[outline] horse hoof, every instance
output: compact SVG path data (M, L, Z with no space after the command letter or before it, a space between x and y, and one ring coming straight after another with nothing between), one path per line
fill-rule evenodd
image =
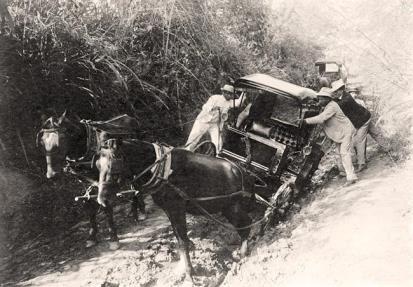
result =
M240 249L240 257L241 259L246 257L248 253L248 243L245 239L245 241L243 241Z
M119 241L113 241L109 242L109 249L113 251L116 250L120 248L120 245Z
M86 243L86 248L89 248L94 246L98 243L94 240L87 240Z

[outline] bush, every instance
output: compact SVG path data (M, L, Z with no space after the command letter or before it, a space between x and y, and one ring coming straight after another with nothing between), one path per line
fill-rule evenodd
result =
M199 107L210 94L219 91L219 87L237 77L252 72L266 72L300 84L306 84L314 61L322 51L309 43L303 43L290 34L280 34L281 38L266 40L275 30L271 27L269 10L262 1L241 0L224 2L220 1L129 1L124 2L110 1L50 1L32 0L29 5L25 0L17 0L11 10L15 16L15 30L13 35L18 41L17 53L23 63L18 82L22 83L20 77L24 77L24 94L31 95L24 100L43 112L51 108L60 112L67 108L83 117L101 119L125 112L140 119L143 129L171 128L195 117L194 107Z

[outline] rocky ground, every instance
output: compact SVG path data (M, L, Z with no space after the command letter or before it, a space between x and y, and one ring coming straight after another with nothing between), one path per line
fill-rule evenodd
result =
M250 257L239 261L238 255L239 239L235 233L199 217L195 218L188 216L190 235L196 246L191 256L195 272L194 280L196 286L248 286L252 284L262 286L413 286L412 213L413 204L410 190L413 180L410 176L413 166L406 162L403 167L396 167L386 155L370 152L371 157L369 168L360 175L360 181L351 187L342 187L344 179L335 178L326 185L315 190L297 205L287 220L268 232L261 238L253 238ZM176 273L179 264L174 236L164 213L148 201L150 212L147 221L137 224L127 217L127 209L118 210L116 216L120 229L121 249L111 252L106 244L105 221L101 218L100 244L90 249L84 247L87 230L87 221L76 224L65 233L50 239L34 238L18 251L3 260L1 274L6 275L1 286L178 286L182 283Z

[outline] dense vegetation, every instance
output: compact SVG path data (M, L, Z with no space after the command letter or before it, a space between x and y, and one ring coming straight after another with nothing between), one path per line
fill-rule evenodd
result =
M44 180L45 159L35 145L35 138L43 115L55 115L67 110L69 115L77 115L81 118L104 119L124 112L138 118L147 140L158 139L175 144L183 144L198 109L209 95L218 92L222 85L248 73L263 72L306 86L311 86L315 78L313 64L322 54L321 48L300 38L289 30L286 11L272 11L265 1L247 0L226 1L216 0L151 0L131 1L109 0L103 1L87 0L55 1L33 0L11 0L8 7L13 21L2 26L0 38L0 148L2 168L7 171L1 179L2 189L2 243L14 243L6 246L2 245L0 251L18 249L19 244L33 237L61 231L79 221L79 205L74 205L73 196L83 190L76 181L65 178L53 183Z
M199 107L208 95L219 91L219 87L237 77L252 72L266 72L303 85L311 83L314 60L322 54L320 48L299 39L282 27L275 27L272 20L275 16L263 1L240 0L236 1L192 1L188 0L132 1L21 1L14 2L10 10L15 13L15 28L9 37L14 40L15 60L9 63L9 86L13 87L12 93L20 93L18 104L6 110L11 114L29 114L28 118L36 121L41 113L53 111L61 112L65 109L87 118L107 118L115 114L127 113L140 119L143 129L174 128L193 118L196 112L194 108Z

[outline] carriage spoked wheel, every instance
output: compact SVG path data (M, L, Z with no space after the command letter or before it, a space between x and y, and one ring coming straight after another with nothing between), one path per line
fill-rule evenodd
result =
M214 144L210 141L203 141L195 147L194 152L197 153L206 155L214 157L216 156L216 148Z
M283 219L287 212L290 206L293 199L295 190L293 182L286 182L280 186L277 190L270 198L270 204L276 208L274 209L268 207L264 215L269 217L262 228L261 233L268 229L272 227L278 222Z
M311 179L317 169L322 157L324 156L324 152L322 151L320 146L316 145L314 145L311 150L311 151L305 158L303 166L300 171L296 179L295 184L298 190L298 193L302 193L308 186L311 181Z

